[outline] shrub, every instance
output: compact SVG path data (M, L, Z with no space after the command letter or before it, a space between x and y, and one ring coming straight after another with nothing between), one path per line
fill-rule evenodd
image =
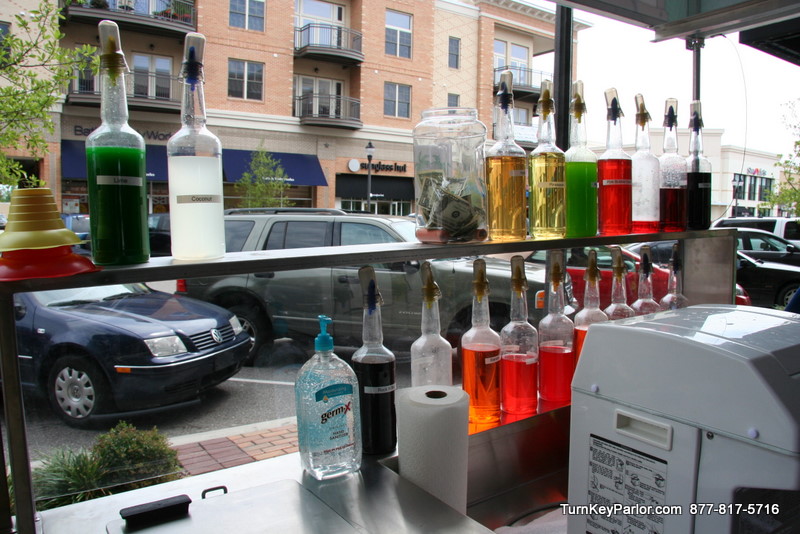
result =
M114 493L156 484L180 478L182 474L177 452L170 447L167 438L154 427L150 430L139 430L125 421L121 421L107 433L98 436L92 449L92 453L104 470L103 482L108 486L121 486L114 489Z
M42 510L79 502L110 494L103 486L104 470L96 457L89 451L82 449L75 451L61 449L57 451L42 461L42 466L33 470L32 474L38 509Z

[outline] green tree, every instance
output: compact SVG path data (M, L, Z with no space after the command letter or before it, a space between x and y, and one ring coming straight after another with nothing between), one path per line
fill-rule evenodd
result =
M284 192L292 186L285 180L288 176L281 165L270 153L263 150L253 151L249 171L245 172L235 186L235 190L241 197L241 207L247 208L262 207L283 207L294 206L293 202L284 199Z
M764 205L771 207L778 205L782 206L786 210L796 214L798 206L800 208L800 140L794 142L794 152L787 156L781 155L780 161L775 165L783 171L783 180L779 181L773 191L768 192L765 200Z
M76 71L87 67L96 48L84 45L74 49L61 48L60 41L63 36L59 25L63 15L57 10L56 1L42 0L38 8L15 16L15 22L8 34L0 37L0 147L7 150L21 150L34 157L47 153L47 135L54 133L55 125L51 112L63 94L67 84ZM15 185L27 177L19 163L0 150L0 183Z

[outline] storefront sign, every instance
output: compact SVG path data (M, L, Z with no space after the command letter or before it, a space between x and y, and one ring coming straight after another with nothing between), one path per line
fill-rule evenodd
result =
M372 172L400 172L404 173L407 172L407 164L393 163L373 162L371 166L372 166ZM367 170L368 164L367 162L360 162L360 170Z
M142 130L138 132L147 140L167 141L175 132L162 132L154 130ZM91 127L86 127L82 125L75 125L73 128L73 134L78 137L88 137L97 126Z

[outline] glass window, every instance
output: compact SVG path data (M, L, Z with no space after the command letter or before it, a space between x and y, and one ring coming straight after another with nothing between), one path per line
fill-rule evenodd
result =
M384 115L407 118L410 118L410 100L411 86L386 82L384 93Z
M344 222L341 228L341 245L353 245L383 243L392 243L397 241L393 236L381 228L372 225L359 223L350 223Z
M451 93L448 93L447 98L447 106L450 107L459 107L460 103L460 95Z
M229 59L228 88L228 97L262 100L263 92L263 63L250 62L239 60Z
M310 247L322 247L330 245L328 234L329 223L324 221L293 221L291 222L283 222L275 224L271 229L266 244L266 250L273 250Z
M169 99L171 95L172 65L172 58L155 56L144 54L134 54L133 59L133 72L134 96L162 99Z
M448 64L450 68L458 69L460 66L460 39L455 37L449 37Z
M411 15L390 10L386 10L386 25L385 54L406 58L411 58L412 32L412 19Z
M265 4L264 0L229 0L229 25L235 27L258 31L264 31L264 24Z
M250 234L255 223L252 221L247 221L225 220L226 252L238 252L242 251L247 238Z
M788 240L800 240L800 225L795 221L789 221L785 224L783 237Z

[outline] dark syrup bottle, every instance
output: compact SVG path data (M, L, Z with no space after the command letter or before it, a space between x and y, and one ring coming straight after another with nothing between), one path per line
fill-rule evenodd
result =
M701 103L698 99L691 103L689 156L686 161L687 165L687 230L701 230L710 228L711 218L711 163L703 154L702 131L703 123L702 118Z

